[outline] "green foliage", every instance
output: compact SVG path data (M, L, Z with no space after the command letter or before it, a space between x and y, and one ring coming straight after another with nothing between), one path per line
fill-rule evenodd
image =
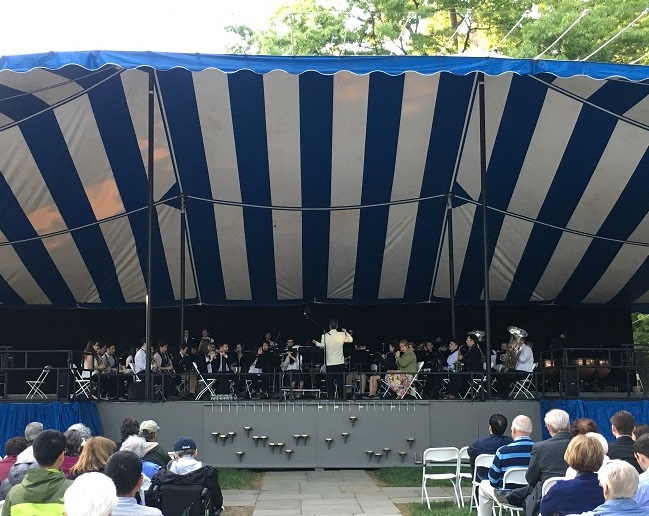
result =
M634 345L643 344L649 348L649 315L645 314L635 313L632 316L633 337Z
M473 50L494 50L513 57L533 58L552 45L544 58L577 60L584 58L624 28L644 11L644 0L544 0L538 3L528 0L295 0L279 9L265 30L255 32L245 25L226 28L241 41L228 49L232 52L285 55L429 55L462 53ZM628 62L641 58L647 51L645 34L649 20L647 15L592 57L595 61ZM586 6L590 11L557 43L553 44L571 24L577 20ZM639 62L649 63L649 56Z

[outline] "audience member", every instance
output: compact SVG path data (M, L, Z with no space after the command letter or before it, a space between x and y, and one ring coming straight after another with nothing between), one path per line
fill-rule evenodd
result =
M627 411L623 410L614 414L610 419L611 425L611 430L616 440L609 443L608 455L610 459L618 459L626 461L634 467L638 473L642 472L633 452L633 439L631 436L635 426L635 420L632 414Z
M491 467L488 473L488 479L481 481L478 492L478 506L477 510L479 516L487 516L492 514L494 490L503 486L503 478L505 471L513 467L524 467L528 465L532 448L534 443L529 436L533 430L531 418L520 414L512 421L511 432L512 442L503 446L497 450Z
M43 431L43 427L42 423L38 422L31 422L25 427L24 436L28 442L29 446L22 452L17 456L16 463L31 463L35 462L32 445L34 440L39 433Z
M599 473L599 481L603 489L603 493L605 502L591 511L582 513L582 516L645 516L649 515L649 508L639 506L633 498L637 491L639 475L633 466L622 460L616 459L611 461L602 467Z
M587 418L579 418L574 420L570 428L570 433L574 436L581 434L586 434L590 432L599 433L599 429L598 426L594 420Z
M146 440L139 436L133 435L126 439L122 445L121 451L129 451L135 453L140 459L142 463L142 472L145 478L143 485L144 489L148 489L150 482L150 480L160 468L159 465L142 459L145 454Z
M16 462L18 455L28 447L28 443L26 439L22 437L13 437L6 442L5 447L6 457L0 461L0 482L1 482L7 479L11 468Z
M55 430L44 430L37 435L33 443L33 454L39 466L28 470L23 480L12 488L7 495L1 512L1 516L48 514L54 515L63 514L63 506L62 501L65 490L73 483L67 480L59 468L63 462L66 444L65 434Z
M169 461L169 455L160 445L157 441L157 436L160 429L156 422L152 420L145 420L140 425L140 434L146 441L145 453L143 460L151 462L160 466L165 466Z
M534 444L532 448L530 460L526 478L528 485L508 492L495 491L495 496L499 501L526 508L524 513L528 516L537 516L542 492L542 485L548 478L565 476L568 465L564 459L564 454L571 439L569 415L565 411L558 409L553 409L546 413L544 421L551 438Z
M87 426L81 423L77 423L70 426L67 430L76 430L80 433L82 440L82 444L92 437L92 433L91 429Z
M639 476L639 483L637 493L634 499L638 505L649 508L649 434L644 434L637 438L634 444L633 450L636 458L643 472Z
M102 473L96 472L90 472L77 479L65 492L63 497L64 501L65 516L108 516L116 514L114 510L117 504L117 499L115 486L112 480ZM142 511L140 514L148 514Z
M597 437L586 435L577 435L570 442L563 457L570 467L577 471L577 476L573 479L560 481L553 485L540 502L540 511L542 516L564 516L590 510L604 503L603 492L596 473L601 467L604 459L604 451Z
M504 435L508 422L506 417L501 414L493 414L489 420L489 436L477 439L468 449L468 453L470 460L472 470L475 462L478 455L485 454L495 454L500 447L512 442L512 438ZM487 468L480 468L477 473L478 480L485 480L487 477Z
M633 440L635 441L641 436L647 433L649 433L649 425L645 424L635 425L632 435Z
M218 473L216 469L197 460L197 445L192 437L183 436L178 438L174 446L174 459L165 467L161 468L152 480L152 485L202 485L210 490L213 509L213 513L217 513L222 507L223 499L218 479Z
M108 459L115 451L115 443L111 440L101 436L90 437L84 445L78 461L70 470L69 474L69 478L73 480L82 475L89 472L102 472Z
M65 458L61 468L62 471L66 477L69 477L70 469L78 462L82 444L82 437L80 432L75 429L69 429L65 432L66 442Z
M603 435L599 433L589 432L585 435L596 438L602 447L604 452L603 463L604 464L608 463L610 459L607 455L608 449L608 443ZM572 467L568 467L564 478L567 480L574 479L577 475L577 471Z
M118 451L110 457L106 464L104 474L113 481L118 498L117 504L113 510L112 516L145 516L150 515L155 516L162 515L159 509L155 508L138 505L135 495L139 491L143 484L142 463L140 458L134 453L130 451ZM136 437L132 436L129 439Z
M127 439L130 435L139 435L139 431L140 423L136 420L128 417L123 419L120 427L120 433L121 441L115 444L119 450L122 445Z

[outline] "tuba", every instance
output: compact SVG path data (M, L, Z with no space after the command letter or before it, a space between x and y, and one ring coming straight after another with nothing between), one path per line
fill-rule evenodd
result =
M502 371L506 372L514 369L517 363L523 347L525 343L524 338L528 335L526 331L514 326L507 327L507 329L511 336L507 348L506 352L502 360Z

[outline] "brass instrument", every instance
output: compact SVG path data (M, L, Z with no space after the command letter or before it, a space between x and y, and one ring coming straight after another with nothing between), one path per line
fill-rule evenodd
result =
M505 353L502 359L502 371L506 372L515 368L523 348L525 344L524 339L528 335L526 331L514 326L507 327L507 329L511 336Z
M468 333L474 335L477 337L479 341L483 341L486 335L486 332L483 330L475 330Z

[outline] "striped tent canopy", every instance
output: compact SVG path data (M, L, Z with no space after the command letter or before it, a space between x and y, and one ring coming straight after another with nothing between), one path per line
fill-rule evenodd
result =
M153 125L153 160L152 305L175 306L181 298L181 253L185 253L185 296L189 304L267 305L304 302L381 303L449 302L453 282L457 304L481 304L484 294L482 205L486 190L489 297L507 305L541 304L630 306L649 302L649 67L583 63L459 57L293 58L87 52L6 57L0 59L0 302L3 306L110 307L142 306L147 290L149 120ZM479 80L484 73L486 188L481 187ZM181 250L181 211L186 213L186 242ZM149 105L149 77L153 77L153 110Z

